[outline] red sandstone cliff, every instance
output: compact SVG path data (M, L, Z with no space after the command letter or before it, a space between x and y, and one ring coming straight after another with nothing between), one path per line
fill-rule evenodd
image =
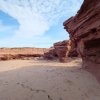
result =
M67 62L67 58L70 57L77 57L78 55L78 53L77 53L75 48L73 48L71 40L66 40L64 41L59 42L55 43L54 43L53 47L49 49L49 51L44 54L44 58L49 59L59 59L60 62Z
M71 38L72 42L76 47L78 52L81 56L83 61L83 67L87 69L95 75L96 75L97 79L99 79L100 81L100 0L84 0L84 2L80 9L76 15L77 16L72 17L66 21L64 23L64 28L68 31L70 35L70 40Z
M60 62L67 62L67 59L70 48L71 50L71 45L70 41L67 40L65 41L54 43L54 47L57 54Z

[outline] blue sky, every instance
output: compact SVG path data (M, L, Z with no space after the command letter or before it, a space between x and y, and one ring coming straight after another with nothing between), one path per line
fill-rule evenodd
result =
M69 38L67 33L63 28L63 22L67 19L76 14L80 7L83 1L84 0L0 0L0 47L49 47L53 45L53 43L60 41L65 40Z

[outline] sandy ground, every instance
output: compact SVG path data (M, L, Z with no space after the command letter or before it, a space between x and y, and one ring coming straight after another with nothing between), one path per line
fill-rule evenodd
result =
M81 69L81 60L79 59L77 60L71 61L68 63L64 63L52 62L33 60L24 60L6 61L1 61L0 64L0 100L100 100L100 86L94 76L93 76L88 72Z

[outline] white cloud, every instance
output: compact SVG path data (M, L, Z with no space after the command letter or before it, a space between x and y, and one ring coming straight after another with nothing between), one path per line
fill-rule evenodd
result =
M37 13L33 12L27 4L28 2L25 1L25 3L24 1L22 6L18 5L23 3L18 0L17 2L14 0L16 2L12 2L11 4L10 0L6 0L8 1L0 1L0 9L8 14L17 20L19 24L20 25L18 30L16 32L15 36L17 37L21 37L30 38L30 37L43 34L47 29L48 31L48 26L46 21L45 20L42 16L38 14L38 11Z
M83 0L0 0L0 10L6 13L10 16L17 20L18 24L19 22L19 27L18 29L13 31L14 32L14 36L9 38L3 39L0 42L0 46L6 46L10 47L19 46L23 46L48 47L58 40L56 39L59 39L55 37L55 40L53 37L53 39L48 36L45 35L46 31L48 31L52 25L57 24L60 19L60 18L64 17L68 18L75 14L80 7L81 4ZM5 26L0 20L0 32L6 30L4 31L13 30L13 28L11 29L12 26ZM60 31L60 29L59 28L59 33L63 34L64 33ZM66 39L67 37L67 32L66 34ZM54 34L58 34L56 33L51 33ZM65 38L65 35L64 36Z
M49 30L50 26L54 25L53 24L53 23L57 23L57 22L60 18L66 14L66 15L69 13L66 13L71 11L74 12L79 8L80 4L80 2L78 2L83 0L37 0L39 1L35 0L0 0L0 10L1 10L14 18L18 21L19 25L20 25L18 30L16 32L15 37L27 38L31 38L32 37L42 35L48 30Z

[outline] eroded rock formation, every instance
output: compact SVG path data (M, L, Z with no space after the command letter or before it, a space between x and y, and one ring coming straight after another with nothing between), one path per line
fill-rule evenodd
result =
M77 16L72 17L66 21L64 23L65 29L69 32L70 36L70 38L72 41L72 42L76 47L78 52L81 56L83 61L83 67L87 69L92 72L92 73L96 75L97 79L99 79L100 81L100 0L84 0L83 5L82 4L81 8L76 15Z
M49 51L44 54L44 58L49 59L59 59L60 62L67 62L67 58L70 57L77 57L78 55L77 51L76 50L72 45L72 44L71 40L66 40L64 41L59 42L55 43L54 43L53 47L50 48Z
M54 43L54 46L56 53L58 56L60 62L67 62L67 56L69 52L69 49L71 49L70 42L71 41L66 41L68 40L65 41Z
M58 55L57 55L54 47L51 47L51 49L50 47L48 51L44 53L44 59L53 60L57 59L58 57Z

